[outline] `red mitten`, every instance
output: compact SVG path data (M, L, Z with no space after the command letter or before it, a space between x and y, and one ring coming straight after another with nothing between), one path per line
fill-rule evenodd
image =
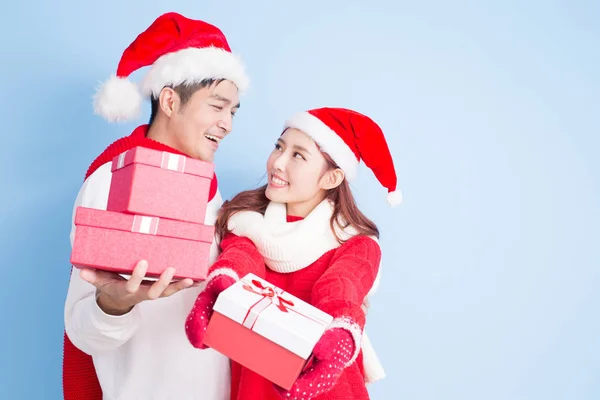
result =
M203 291L199 294L193 307L187 319L185 328L188 339L193 346L197 348L204 349L208 348L203 343L204 338L208 323L213 312L213 307L220 293L235 283L235 279L227 275L218 275L209 281Z
M309 400L332 389L342 373L346 365L352 358L355 351L355 346L353 338L350 332L341 328L334 328L326 331L313 349L314 360L313 365L301 374L288 392L275 385L275 389L283 399Z

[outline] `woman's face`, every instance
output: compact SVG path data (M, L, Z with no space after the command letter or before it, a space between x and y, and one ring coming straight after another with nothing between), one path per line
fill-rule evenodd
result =
M326 190L331 188L328 163L315 142L307 134L291 127L283 133L278 140L273 151L267 161L268 184L266 190L266 195L269 200L281 203L286 203L288 214L303 217L307 215L325 198Z

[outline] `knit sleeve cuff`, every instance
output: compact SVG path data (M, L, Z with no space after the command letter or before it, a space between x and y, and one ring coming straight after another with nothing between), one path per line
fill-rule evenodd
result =
M234 279L237 283L240 279L237 273L231 268L224 267L220 267L210 272L206 279L207 283L219 276L224 275L228 276Z
M340 317L333 320L328 327L328 329L339 328L344 329L349 332L352 336L355 347L354 353L350 359L345 365L345 367L352 365L357 358L361 350L362 336L362 330L358 324L351 319L347 317Z

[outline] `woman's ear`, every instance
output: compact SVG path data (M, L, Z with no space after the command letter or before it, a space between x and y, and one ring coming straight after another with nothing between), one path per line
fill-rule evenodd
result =
M345 173L339 168L335 168L337 169L332 169L325 172L325 173L321 179L320 185L322 189L329 190L333 189L337 187L342 183L345 178Z

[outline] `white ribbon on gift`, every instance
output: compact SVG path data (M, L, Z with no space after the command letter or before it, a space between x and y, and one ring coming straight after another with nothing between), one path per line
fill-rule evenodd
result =
M160 218L156 217L142 216L138 215L134 215L134 217L131 231L136 233L149 234L156 235L158 230L159 222Z
M250 309L247 316L243 322L243 326L249 329L252 329L254 324L257 320L261 312L263 311L273 303L272 298L268 297L264 297Z
M127 151L126 151L118 155L117 169L119 169L123 168L126 156L126 154L129 152Z
M185 172L186 156L174 154L169 152L163 151L161 161L160 168L180 172ZM126 156L129 151L128 150L120 154L119 154L117 162L117 169L124 168Z
M171 153L167 152L163 152L162 157L161 164L161 168L179 172L185 172L185 161L186 161L184 156Z

